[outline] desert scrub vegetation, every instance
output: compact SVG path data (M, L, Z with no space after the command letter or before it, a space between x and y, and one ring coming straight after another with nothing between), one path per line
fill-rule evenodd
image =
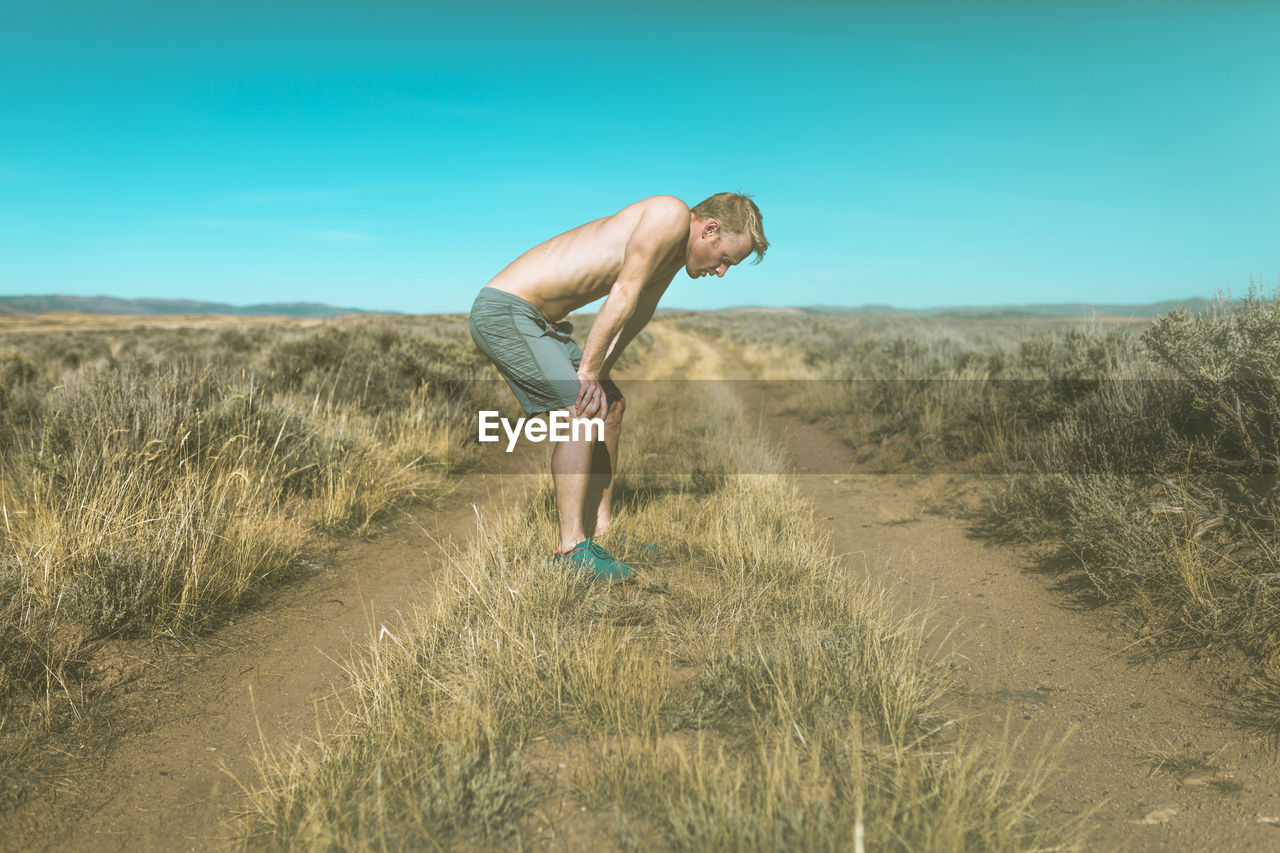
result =
M447 586L400 628L378 631L370 655L350 665L355 686L340 730L303 749L264 755L262 784L244 815L240 839L244 849L512 849L552 844L682 850L1048 850L1061 840L1035 820L1036 779L1016 779L1000 746L972 742L938 710L944 672L922 659L922 623L897 617L881 596L837 568L809 508L777 470L774 455L751 436L743 414L727 399L674 399L647 404L643 389L634 395L632 427L614 506L628 537L602 540L639 567L635 583L612 587L578 579L551 562L553 500L547 483L501 517L478 519L478 535L452 559ZM641 539L662 545L656 556L637 550Z
M1038 434L1107 379L1144 377L1138 356L1140 326L1128 322L1109 325L1019 317L991 319L741 312L717 312L679 318L676 327L718 341L771 387L792 412L827 422L864 460L882 470L1007 472L1007 460L1023 456L1024 439Z
M1280 736L1277 667L1280 657L1280 389L1280 299L1253 292L1244 300L1221 300L1202 312L1172 311L1147 324L1112 327L1098 323L1042 330L1011 328L1007 321L973 321L788 316L770 320L762 334L749 317L691 317L679 321L687 328L737 348L760 375L786 377L775 386L792 408L826 420L873 464L885 469L987 474L986 531L998 539L1055 543L1060 552L1056 563L1083 570L1099 596L1126 604L1150 642L1166 647L1233 649L1247 655L1240 704L1251 709L1246 721Z
M255 590L294 569L307 543L322 534L361 531L393 505L439 495L446 486L443 476L468 464L467 436L476 408L496 391L466 334L465 318L335 320L298 326L280 322L170 329L152 325L99 331L75 329L0 335L0 675L0 716L28 714L46 729L76 714L72 698L92 644L106 638L190 635L243 603Z

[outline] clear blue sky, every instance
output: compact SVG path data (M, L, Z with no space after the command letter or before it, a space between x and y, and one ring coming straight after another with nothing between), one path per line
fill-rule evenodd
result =
M1251 275L1270 288L1280 277L1280 10L1276 3L663 3L435 4L423 2L84 2L0 0L0 294L62 293L206 299L239 303L304 300L408 312L466 311L476 290L521 250L649 194L671 193L691 204L718 190L754 192L773 248L760 266L742 265L720 280L678 278L663 303L672 307L889 303L904 306L1076 301L1133 302L1246 290Z

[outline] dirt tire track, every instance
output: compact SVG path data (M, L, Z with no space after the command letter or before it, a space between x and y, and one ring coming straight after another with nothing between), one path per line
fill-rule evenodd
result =
M859 464L850 448L824 428L781 412L762 382L733 381L749 412L758 412L761 431L783 449L792 478L830 529L833 547L848 570L868 575L891 590L904 612L928 611L940 663L953 669L960 688L948 710L967 719L978 731L999 737L1007 729L1019 737L1014 761L1030 772L1044 743L1061 744L1054 762L1057 769L1045 793L1047 820L1082 820L1088 831L1087 850L1220 851L1280 849L1280 827L1258 821L1259 816L1280 817L1280 773L1258 739L1223 722L1212 698L1218 666L1212 658L1180 654L1133 663L1123 651L1134 642L1115 613L1077 607L1045 577L1033 571L1033 560L1025 550L988 546L969 533L965 522L933 512L958 485L951 476L875 475ZM697 366L697 376L749 381L750 373L726 349L666 324L654 324L655 350ZM1174 774L1152 771L1152 750L1209 757L1216 770ZM1244 786L1236 793L1214 785Z
M107 712L123 733L105 755L88 755L72 763L67 776L0 817L0 850L146 851L205 850L221 847L232 837L227 822L244 803L237 780L252 787L259 779L255 759L264 743L279 751L315 740L318 728L328 731L338 708L334 695L348 686L341 662L361 653L383 624L393 631L413 600L428 600L441 573L447 548L469 536L475 528L477 509L520 496L537 477L518 474L534 470L539 462L528 454L514 454L506 471L461 475L456 490L437 508L420 507L403 514L376 537L329 545L313 575L268 593L263 603L197 641L191 654L160 661L155 675L143 672L117 690Z

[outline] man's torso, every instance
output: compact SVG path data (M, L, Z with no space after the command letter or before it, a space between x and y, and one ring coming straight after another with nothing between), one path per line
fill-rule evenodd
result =
M655 204L671 204L670 197L657 196L648 198L628 206L612 216L592 221L557 236L527 251L501 271L486 285L516 295L536 306L549 321L556 322L575 309L608 294L622 269L628 243L646 209ZM668 284L683 263L683 246L659 265L651 281L645 282L645 287Z

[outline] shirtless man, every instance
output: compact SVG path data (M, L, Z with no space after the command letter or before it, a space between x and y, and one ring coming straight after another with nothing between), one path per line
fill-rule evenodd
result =
M528 250L494 277L478 294L470 312L470 330L477 347L493 360L528 416L563 409L571 417L604 417L604 439L555 442L551 461L560 527L556 556L605 580L626 579L632 570L592 540L609 527L611 492L625 401L608 374L622 352L652 317L658 301L682 266L689 277L720 276L754 252L758 263L768 248L758 207L744 194L719 192L691 209L678 199L667 195L648 197L609 216L579 226ZM568 335L573 330L563 317L602 296L606 297L581 350Z

